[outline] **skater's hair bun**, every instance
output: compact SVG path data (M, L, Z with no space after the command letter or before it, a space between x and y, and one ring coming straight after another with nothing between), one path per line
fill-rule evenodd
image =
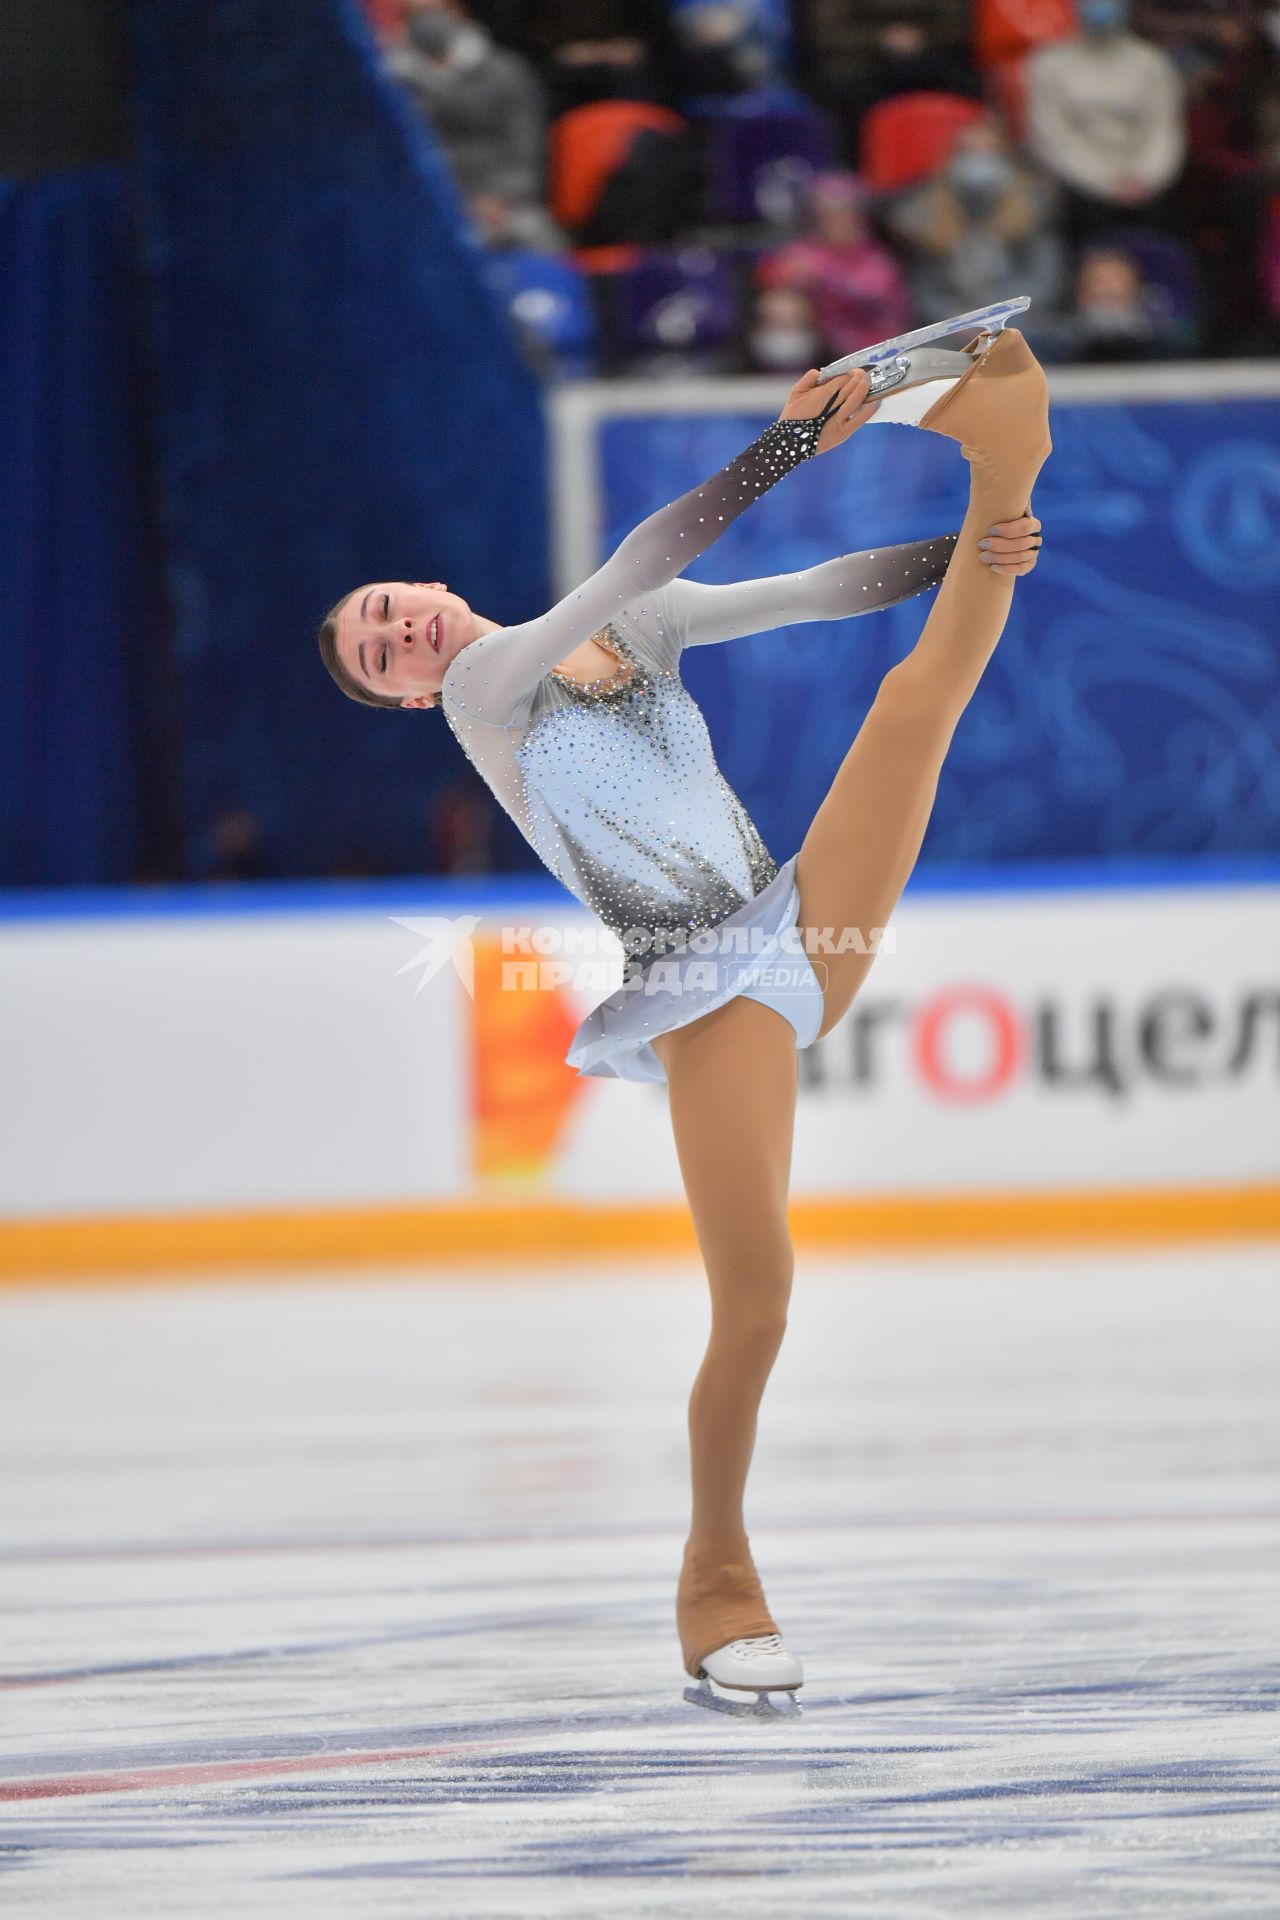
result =
M326 668L342 692L350 699L372 707L404 711L399 697L377 693L352 677L337 653L337 620L342 610L357 589L353 589L339 600L326 616L319 629L318 640L320 655ZM432 696L431 706L439 706L441 695Z

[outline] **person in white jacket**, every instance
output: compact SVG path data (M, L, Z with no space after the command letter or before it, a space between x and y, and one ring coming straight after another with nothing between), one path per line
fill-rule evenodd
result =
M1164 49L1129 32L1129 0L1078 0L1079 35L1041 46L1029 57L1027 72L1027 144L1034 156L1064 187L1063 219L1071 237L1137 219L1156 226L1169 221L1173 188L1183 167L1186 143L1183 83L1175 62Z

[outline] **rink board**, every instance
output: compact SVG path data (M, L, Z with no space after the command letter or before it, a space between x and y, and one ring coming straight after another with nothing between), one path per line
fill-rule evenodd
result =
M413 884L396 889L277 888L140 900L123 912L9 901L0 928L6 1150L0 1168L0 1258L10 1273L372 1256L423 1257L692 1248L663 1087L578 1077L563 1061L575 1025L617 978L621 952L590 945L593 923L548 888ZM802 1058L793 1171L793 1225L801 1244L1280 1231L1280 881L1270 872L1199 868L1122 886L1100 873L1075 885L912 886L848 1017Z

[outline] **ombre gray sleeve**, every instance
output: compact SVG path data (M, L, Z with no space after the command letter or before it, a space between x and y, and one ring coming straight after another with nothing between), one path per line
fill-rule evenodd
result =
M473 743L479 728L521 725L540 680L576 647L637 601L672 581L754 501L815 450L822 425L815 419L774 422L750 447L709 480L648 517L621 544L602 568L540 618L517 627L499 629L467 644L451 662L443 680L443 705L452 725L465 718Z
M669 651L675 656L686 647L709 644L807 621L843 619L893 606L940 583L959 536L949 533L924 540L847 554L800 571L725 585L711 585L677 578L651 597L666 631Z

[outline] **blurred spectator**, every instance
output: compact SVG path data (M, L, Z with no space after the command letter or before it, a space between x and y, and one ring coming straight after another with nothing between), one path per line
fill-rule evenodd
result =
M1256 12L1255 0L1133 0L1133 26L1136 32L1166 49L1189 81L1204 67L1216 67L1225 55L1248 39L1250 23Z
M865 176L831 173L835 133L824 125L825 151L760 162L753 114L834 115L851 156L868 107L910 92L983 98L972 60L968 0L790 0L740 0L365 0L386 34L404 33L387 61L416 92L439 134L527 355L548 377L645 369L658 375L739 363L770 372L794 371L1015 291L1032 295L1026 333L1045 360L1162 356L1206 337L1210 351L1275 351L1280 312L1280 4L1254 9L1251 0L1077 0L1078 34L1033 48L1025 60L1028 163L1008 147L997 116L983 113L955 136L945 165L885 204ZM712 256L728 283L649 286L653 263L706 244L716 223L734 230L736 250ZM1093 254L1073 305L1066 241L1084 240ZM809 100L772 85L791 56ZM783 238L747 274L774 220Z
M1181 348L1175 331L1151 297L1135 260L1123 251L1093 247L1084 253L1077 270L1074 312L1070 326L1073 360L1091 363L1175 358Z
M748 370L763 373L799 373L821 364L824 358L814 305L809 293L799 286L780 285L759 288L755 294L747 332L746 349Z
M521 35L521 46L538 60L550 94L552 115L604 100L630 100L669 104L682 92L680 45L673 27L669 0L529 0Z
M968 0L816 0L794 0L797 76L809 97L828 108L839 121L847 163L857 166L860 122L868 109L882 100L908 92L935 91L981 98L983 84L971 60Z
M211 881L240 882L272 878L261 824L246 808L225 809L215 817L209 828L210 859L206 877Z
M638 100L658 103L658 86L647 49L642 41L628 34L609 39L565 42L553 51L552 63L556 78L555 101L558 112L578 106L613 100Z
M1231 353L1264 350L1271 329L1259 326L1257 270L1267 223L1266 153L1280 131L1280 8L1258 14L1243 0L1224 0L1217 9L1183 3L1175 9L1147 0L1139 17L1177 59L1187 85L1188 166L1180 187L1183 233L1193 240L1204 264L1210 348Z
M476 193L469 198L468 209L473 226L485 246L494 251L516 249L544 254L560 254L565 248L565 237L544 207L514 202L496 193Z
M1129 0L1078 0L1079 35L1037 47L1027 60L1027 140L1030 151L1064 186L1063 221L1072 239L1131 217L1153 226L1173 219L1171 190L1183 165L1185 152L1184 89L1176 64L1167 52L1129 32Z
M498 47L459 0L414 0L406 9L407 34L404 44L387 54L388 67L412 90L433 126L462 193L496 195L514 207L539 207L544 193L546 105L536 74L519 55Z
M866 219L866 200L854 174L834 172L815 176L810 189L811 216L809 232L758 262L755 279L761 287L794 287L809 294L821 338L819 350L822 360L834 359L906 330L911 314L907 285L897 261L871 232Z
M890 229L908 250L912 293L918 322L926 324L1016 294L1029 294L1034 303L1026 332L1034 347L1040 325L1049 322L1063 295L1067 271L1065 249L1052 224L1053 188L1012 157L998 122L988 114L959 129L946 167L919 186L907 189L885 213Z
M764 85L771 76L771 47L761 28L754 7L729 0L697 0L680 8L675 17L675 27L681 46L679 85L683 96L707 96L742 93Z
M1172 48L1186 81L1188 143L1193 161L1223 180L1255 171L1259 139L1280 107L1280 10L1244 22L1234 17L1222 20L1211 44L1189 50Z

